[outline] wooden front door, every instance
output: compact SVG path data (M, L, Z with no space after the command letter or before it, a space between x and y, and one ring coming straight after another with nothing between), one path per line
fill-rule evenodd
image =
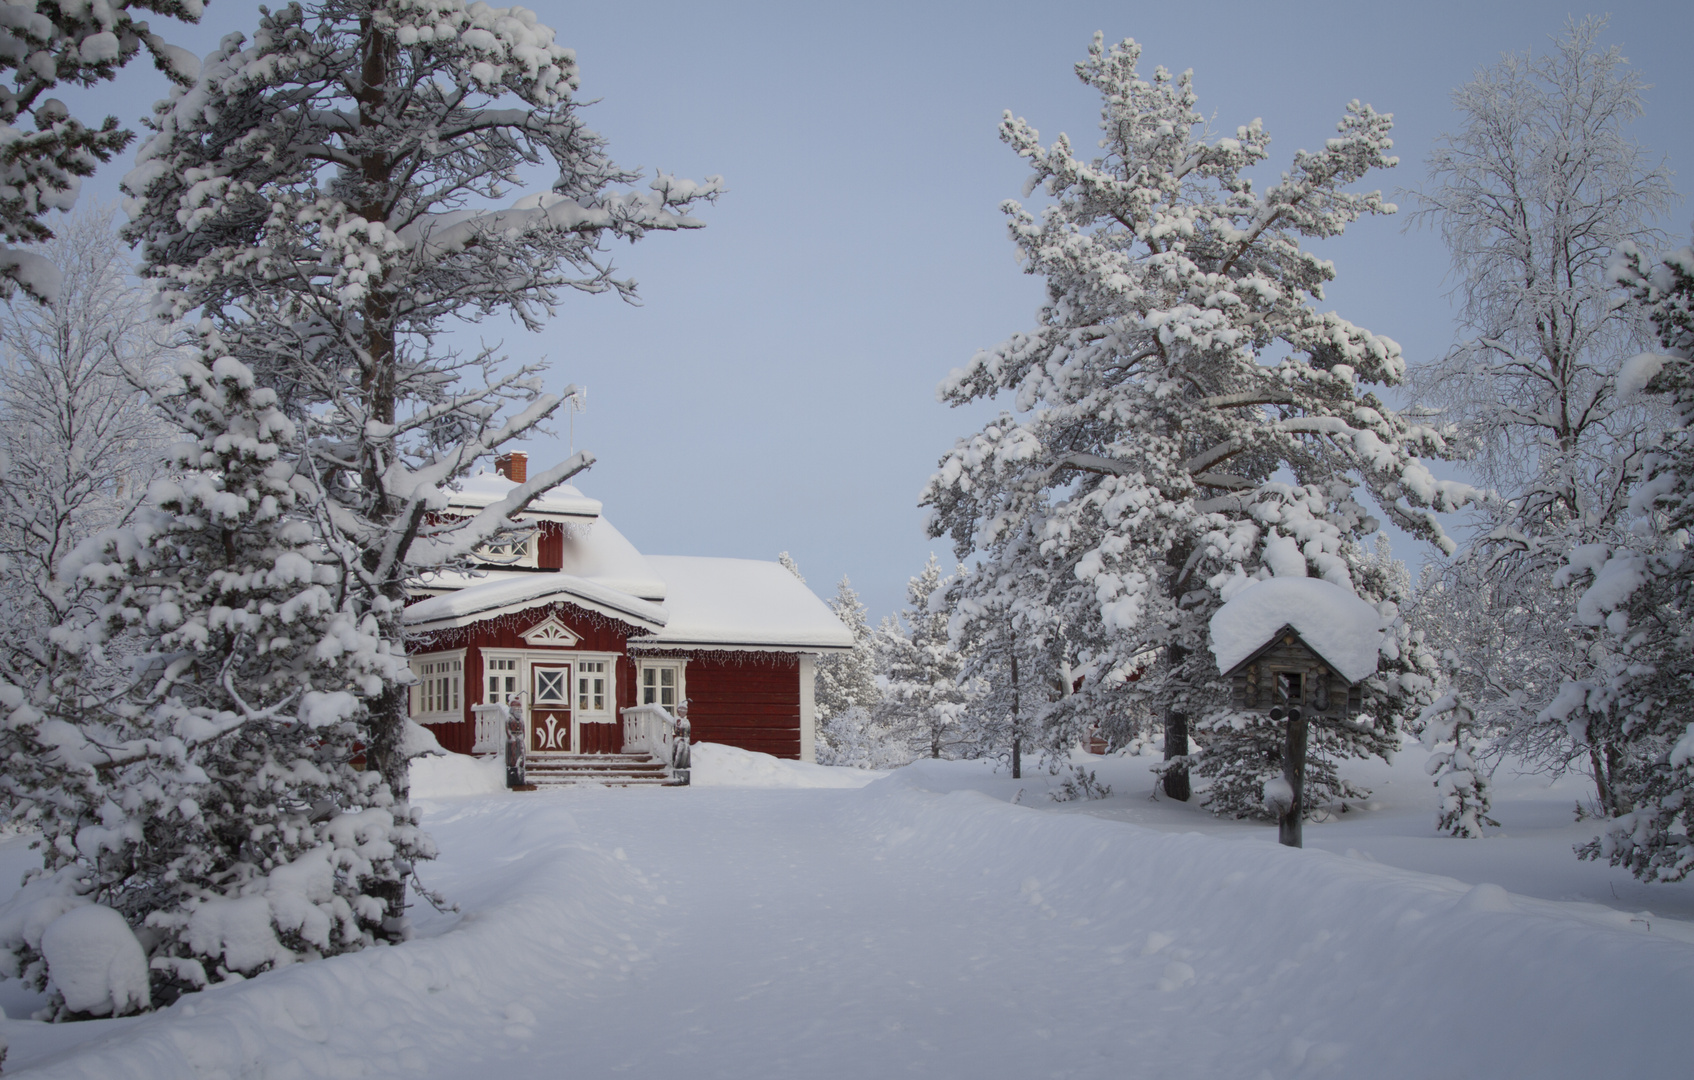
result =
M569 664L532 663L532 692L530 716L530 752L574 752L571 716L571 668Z

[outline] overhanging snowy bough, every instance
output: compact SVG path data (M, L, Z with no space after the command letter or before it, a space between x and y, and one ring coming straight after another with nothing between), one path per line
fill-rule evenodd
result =
M645 753L666 764L666 774L672 782L685 785L689 783L691 764L689 742L690 725L686 717L678 718L658 704L646 704L620 710L624 725L624 752L631 754Z

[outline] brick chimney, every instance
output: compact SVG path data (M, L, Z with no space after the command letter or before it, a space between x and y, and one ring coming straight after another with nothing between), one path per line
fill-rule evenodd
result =
M524 483L527 478L527 453L519 451L514 451L509 454L497 456L495 462L495 468L496 474L518 483Z

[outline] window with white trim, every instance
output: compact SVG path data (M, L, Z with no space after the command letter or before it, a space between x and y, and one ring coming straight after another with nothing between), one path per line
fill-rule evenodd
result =
M682 665L678 662L643 662L640 670L638 687L639 705L658 704L674 715L677 706L682 699Z
M484 679L486 690L485 704L504 704L508 699L518 696L521 692L518 657L484 657Z
M608 663L603 660L582 660L577 663L577 712L582 713L599 713L607 711L607 679Z
M482 562L499 566L538 567L538 536L532 531L526 536L506 539L484 545L476 549L475 557Z
M539 707L550 706L556 708L568 709L570 702L570 670L568 666L551 667L538 664L533 668L535 677L534 706Z
M462 699L464 652L460 650L452 653L430 654L410 658L410 666L418 681L411 689L410 700L412 716L422 722L435 723L463 720Z

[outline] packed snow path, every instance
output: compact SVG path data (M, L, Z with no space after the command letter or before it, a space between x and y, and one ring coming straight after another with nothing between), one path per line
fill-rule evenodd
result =
M54 1056L32 1040L91 1025L7 1025L24 1075L80 1077L764 1077L1298 1077L1568 1077L1684 1075L1694 1044L1685 1009L1694 996L1694 947L1631 924L1627 915L1553 904L1318 852L1238 843L1008 805L973 791L928 792L922 767L856 790L590 789L438 799L428 804L443 856L428 878L462 904L463 914L422 917L418 941L282 971L191 997L150 1018L101 1022L105 1036Z

